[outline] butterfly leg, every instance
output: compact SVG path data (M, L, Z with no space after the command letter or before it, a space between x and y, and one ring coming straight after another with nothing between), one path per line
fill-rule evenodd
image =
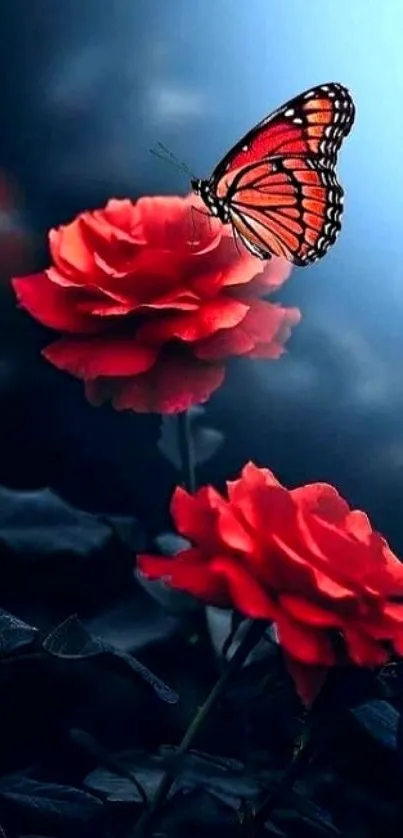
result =
M238 242L239 242L239 238L238 233L234 225L232 229L233 235L234 243L239 256L243 255L242 254Z
M194 218L194 214L201 215L209 219L209 228L211 233L211 217L210 213L204 211L192 206L190 211L192 220L192 240L191 244L194 245L196 242L196 227Z

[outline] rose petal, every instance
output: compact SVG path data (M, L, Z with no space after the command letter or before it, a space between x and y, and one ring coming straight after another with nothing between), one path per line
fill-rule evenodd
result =
M228 603L232 604L239 612L250 618L272 620L276 618L277 610L275 604L263 587L254 577L252 573L238 561L224 556L212 558L210 565L212 572L225 582L228 592Z
M212 301L207 301L196 312L167 313L163 319L151 320L140 327L138 333L139 339L145 342L151 342L159 345L175 338L179 339L185 342L193 342L215 332L219 329L230 329L237 325L245 316L248 310L248 306L235 300L222 296Z
M236 504L244 498L248 490L264 490L267 486L271 486L283 488L273 472L266 468L260 468L250 461L243 467L241 474L241 478L234 481L227 481L227 487L229 498Z
M396 603L392 603L386 602L383 607L383 612L385 616L399 623L403 623L403 602Z
M180 560L181 553L174 559L167 559L152 555L145 554L137 556L137 568L149 579L165 579L172 588L182 590L209 603L223 607L231 605L227 595L225 584L216 573L214 573L208 563L193 561L189 563Z
M360 666L378 666L386 663L389 657L388 652L377 642L365 634L365 622L363 626L364 631L346 626L343 631L343 635L345 639L349 656L352 662Z
M203 203L192 194L185 197L165 196L141 197L136 204L142 222L144 233L150 246L166 249L172 251L173 246L187 252L191 250L193 254L206 248L214 241L218 244L222 226L218 220L209 216Z
M58 368L65 370L78 377L89 380L102 376L130 376L142 373L153 366L158 355L154 348L142 346L133 339L114 337L110 340L106 335L85 339L63 338L53 343L42 351L45 357Z
M292 502L286 489L276 481L273 474L268 469L259 469L250 462L244 469L240 480L227 482L228 495L231 502L239 511L252 529L257 530L266 544L265 532L270 538L272 526L288 529L295 514Z
M274 292L280 288L289 277L293 266L284 258L273 257L268 261L259 260L262 267L262 272L257 273L255 277L248 282L237 285L231 289L233 294L238 297L245 298L254 298Z
M300 312L296 309L285 309L273 304L259 300L253 300L247 313L240 323L234 325L230 332L226 335L219 332L197 344L194 350L198 357L207 360L213 360L227 357L231 355L245 355L256 358L263 356L277 358L282 351L283 343L289 338L291 327L299 322Z
M335 654L332 643L327 632L321 629L311 627L301 624L288 615L284 611L280 611L276 619L276 623L280 644L290 656L304 664L326 666L333 666L336 662Z
M360 510L349 510L346 517L345 524L347 532L348 532L360 541L369 544L372 538L373 532L368 516Z
M291 617L296 619L300 623L305 623L312 626L316 626L324 628L337 628L343 625L343 621L341 617L332 610L332 603L329 601L329 609L320 606L315 604L304 597L289 593L282 593L279 598L279 603L287 612Z
M195 344L193 350L196 356L202 360L211 361L225 359L232 356L240 356L245 355L254 348L254 342L252 336L240 327L235 327L231 329L220 330L208 338Z
M224 545L231 550L247 553L253 553L255 546L255 541L242 524L240 518L235 515L233 509L227 505L220 505L217 509L217 531Z
M326 483L313 483L291 490L290 495L302 510L311 513L331 522L340 524L344 524L350 511L349 506L334 487Z
M99 331L103 325L89 315L79 311L77 304L82 298L81 293L72 288L61 288L50 281L45 273L39 273L12 279L12 285L17 297L18 303L40 322L46 326L62 331L76 333L93 333Z
M167 356L160 359L153 369L143 375L128 379L123 379L115 388L115 395L113 399L113 405L118 411L127 409L142 412L174 413L182 412L190 407L207 401L213 392L220 387L224 379L225 371L224 367L220 365L208 365L189 358L180 359Z
M205 549L216 550L218 546L223 546L235 551L246 552L253 551L256 544L226 500L212 487L201 488L194 496L190 495L182 488L178 487L174 492L171 503L171 514L180 533Z
M96 259L99 266L103 266L103 270L99 274L97 280L98 286L107 293L136 305L156 303L160 301L171 302L173 308L179 295L179 299L187 289L183 288L183 277L186 265L179 255L146 247L133 249L119 259L119 254L113 247L109 257L113 260L114 270L106 265L98 255Z
M94 261L93 254L86 244L84 236L85 220L85 216L79 216L69 224L50 230L49 235L49 245L52 258L54 263L61 273L77 281L88 282L88 277L98 273Z
M289 654L284 654L284 660L288 671L295 684L297 693L305 706L309 708L317 697L325 683L329 668L321 666L306 665L294 659Z
M218 544L217 524L218 520L217 514L220 507L225 504L224 500L213 487L204 487L198 490L194 496L190 495L181 487L177 487L171 500L170 511L179 533L208 552L216 552Z
M201 298L208 298L218 293L224 288L228 289L233 297L237 299L237 294L232 291L232 286L242 289L264 270L264 263L244 250L240 252L237 248L232 236L223 236L216 244L212 260L210 251L198 254L194 261L191 282L192 289L196 291Z
M138 202L127 199L120 199L112 198L107 203L104 209L100 210L95 210L92 215L91 224L97 224L99 233L103 229L103 235L110 235L112 242L115 238L120 241L124 241L143 246L147 244L147 240L144 233L141 213L138 207ZM109 224L109 230L105 230L104 219L106 218Z

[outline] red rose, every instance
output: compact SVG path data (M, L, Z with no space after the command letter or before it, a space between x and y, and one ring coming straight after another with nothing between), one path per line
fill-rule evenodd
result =
M281 646L301 696L308 704L315 695L328 668L343 662L368 667L384 664L393 651L403 655L403 567L380 534L373 531L365 512L351 509L331 485L318 483L287 491L270 472L250 463L243 469L240 479L227 483L228 499L211 487L202 488L193 497L177 487L172 500L171 511L179 532L195 545L170 559L147 555L139 556L139 568L149 579L166 578L173 587L187 591L211 604L234 608L248 617L274 621Z
M14 279L13 284L20 304L42 323L63 333L62 337L43 350L45 357L55 365L84 380L87 396L95 405L111 398L115 408L140 411L177 412L206 400L223 381L225 358L238 355L260 358L278 358L291 327L300 320L299 311L262 301L259 296L279 288L291 272L288 263L277 258L265 264L245 251L239 252L228 229L217 220L192 210L198 200L190 196L142 198L135 202L128 200L110 200L104 209L82 213L72 223L50 231L49 240L53 265L43 273Z

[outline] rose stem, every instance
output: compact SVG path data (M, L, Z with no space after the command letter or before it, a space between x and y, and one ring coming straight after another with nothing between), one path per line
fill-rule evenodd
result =
M178 439L181 464L183 479L183 484L187 491L194 494L196 490L195 465L194 458L194 449L191 422L189 411L185 411L177 415L177 419Z
M267 623L264 621L252 620L242 640L203 704L194 717L176 750L176 754L182 754L188 751L211 710L222 695L230 678L242 665L252 650L261 639L267 627ZM144 834L144 830L150 823L166 798L176 778L167 772L163 776L155 794L154 798L149 807L140 817L134 829L134 834L137 838Z
M256 812L253 821L255 827L259 826L263 827L268 820L273 811L278 805L283 797L293 786L297 778L304 769L309 761L311 756L309 741L300 748L290 762L277 786L274 790L269 792Z

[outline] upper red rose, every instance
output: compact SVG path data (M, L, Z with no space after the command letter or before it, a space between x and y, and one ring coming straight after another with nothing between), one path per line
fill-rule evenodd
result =
M331 485L319 482L289 491L279 483L271 472L248 463L239 480L227 483L228 499L224 498L211 487L202 488L192 497L179 487L174 493L171 510L179 532L191 540L195 546L170 559L153 556L140 556L139 569L150 578L166 578L172 586L189 592L212 604L235 608L246 616L275 622L279 640L301 696L308 703L312 700L328 668L342 662L365 666L385 664L393 651L403 655L403 566L380 535L373 530L364 511L352 510Z
M265 264L244 251L239 252L228 230L217 220L192 210L198 200L191 196L142 198L135 202L128 200L110 200L105 208L81 214L72 223L50 231L49 240L53 265L43 273L14 279L13 284L20 304L42 323L65 334L45 349L44 354L56 366L84 379L88 398L97 405L110 398L116 408L140 411L177 412L206 400L224 379L224 359L236 355L276 359L282 352L291 327L299 321L299 311L264 302L258 296L278 289L291 272L288 263L277 258Z

